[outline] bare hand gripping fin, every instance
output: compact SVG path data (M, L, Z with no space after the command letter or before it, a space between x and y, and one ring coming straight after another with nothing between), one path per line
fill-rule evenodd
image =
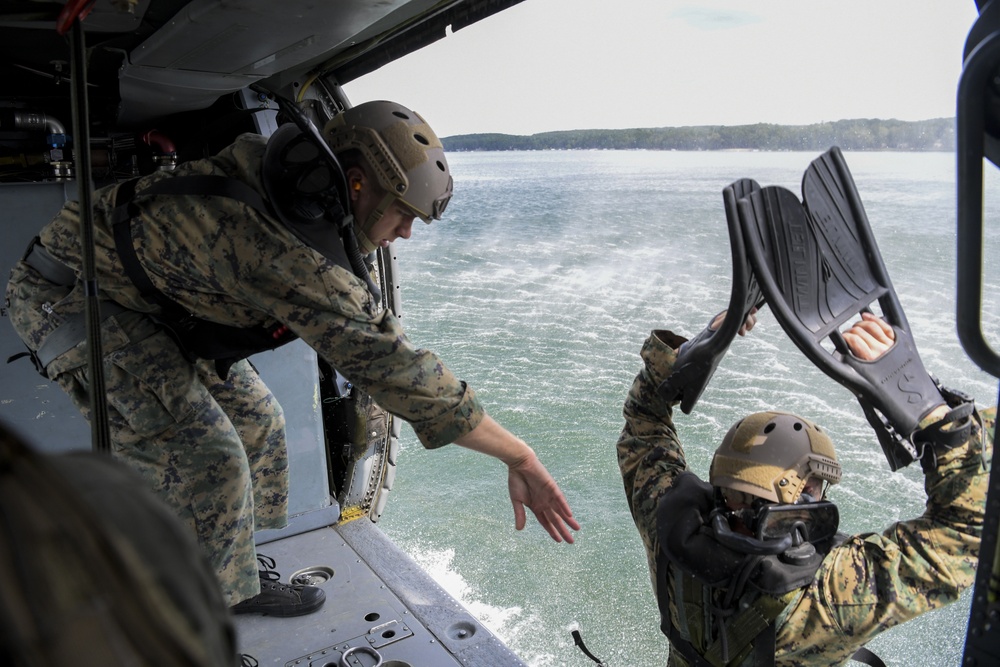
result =
M733 271L732 289L726 317L716 331L709 326L680 347L673 371L658 389L668 401L680 400L682 412L689 414L703 392L747 316L753 308L761 308L764 303L761 292L750 266L744 243L736 206L738 200L761 188L753 179L740 179L723 190L723 198L729 232Z
M835 146L811 163L802 180L804 206L791 191L774 185L753 192L736 202L747 253L759 284L780 325L806 357L837 382L848 388L858 399L878 437L892 471L924 456L924 444L914 437L920 420L945 399L921 362L904 313L889 278L853 180L840 150ZM870 309L877 300L883 319L895 329L895 343L882 357L872 362L861 361L851 354L839 328ZM829 337L833 351L821 343Z

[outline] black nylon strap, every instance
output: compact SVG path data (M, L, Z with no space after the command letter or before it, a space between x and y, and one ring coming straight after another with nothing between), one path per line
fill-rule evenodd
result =
M113 217L113 233L116 249L126 274L147 301L160 306L166 315L184 317L188 315L180 305L170 299L155 286L142 266L135 251L134 242L132 235L132 219L137 212L132 203L134 193L135 179L122 184L116 193L115 206Z
M864 646L862 646L853 654L851 660L863 663L868 665L871 667L887 667L885 663L875 654Z
M974 408L974 403L970 400L954 406L942 419L914 433L913 438L914 442L922 443L926 442L945 449L951 449L965 443L971 435L972 422L971 418ZM946 426L955 425L950 430L944 430Z
M24 262L30 266L47 280L57 285L72 286L76 284L76 272L51 255L40 243L40 239L37 235L31 242L22 258Z
M298 338L284 325L279 323L269 327L235 327L216 323L194 316L156 287L138 259L132 234L134 222L141 212L132 199L137 196L162 194L216 196L238 200L254 208L262 215L271 215L263 199L244 182L225 177L196 175L175 177L154 183L137 194L135 190L136 179L123 183L116 192L112 221L114 241L121 262L127 276L148 302L159 305L162 311L159 316L151 316L168 331L186 357L192 361L197 358L216 360L216 370L221 380L226 378L233 363L252 354L273 349Z
M754 663L755 667L773 666L775 664L776 652L776 624L774 620L755 638L753 647L754 655Z
M187 175L170 178L166 178L155 182L141 191L134 196L173 195L195 195L224 197L240 201L260 212L271 217L276 217L259 193L243 181L229 177L209 175Z
M167 316L179 319L190 316L187 311L160 291L153 283L139 261L134 246L131 221L139 212L133 201L136 196L175 195L195 195L224 197L240 201L262 214L274 217L273 213L259 194L243 181L228 177L208 175L191 175L163 179L155 182L137 193L135 187L138 179L132 179L121 184L116 192L115 207L112 217L114 239L117 251L127 275L146 300L159 305Z

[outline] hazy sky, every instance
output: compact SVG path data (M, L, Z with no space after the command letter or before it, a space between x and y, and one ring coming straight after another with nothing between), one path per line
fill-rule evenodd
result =
M555 0L528 0L463 30L344 87L353 104L372 99L392 99L420 111L440 136L478 132L526 134L555 130L756 123L803 124L847 118L891 118L917 120L954 115L955 95L965 39L977 15L974 0Z

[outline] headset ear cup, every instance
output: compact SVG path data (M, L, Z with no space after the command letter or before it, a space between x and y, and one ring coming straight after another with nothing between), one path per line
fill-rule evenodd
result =
M291 122L280 127L268 140L265 150L262 169L262 180L270 201L284 221L298 223L314 221L336 209L342 217L341 191L346 196L346 181L342 172L338 172L339 166L328 163L321 152L310 138Z

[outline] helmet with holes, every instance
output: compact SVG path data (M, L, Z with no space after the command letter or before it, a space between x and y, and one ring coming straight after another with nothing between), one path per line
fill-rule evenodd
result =
M426 222L440 218L452 195L453 182L441 142L435 133L419 114L397 103L386 101L370 101L348 109L328 122L323 134L335 154L352 149L359 150L370 166L379 185L412 209Z
M750 415L732 426L714 455L710 469L710 483L717 488L739 491L770 502L790 504L797 501L808 480L817 478L830 484L839 483L842 473L831 439L813 422L792 414L781 412L762 412Z

